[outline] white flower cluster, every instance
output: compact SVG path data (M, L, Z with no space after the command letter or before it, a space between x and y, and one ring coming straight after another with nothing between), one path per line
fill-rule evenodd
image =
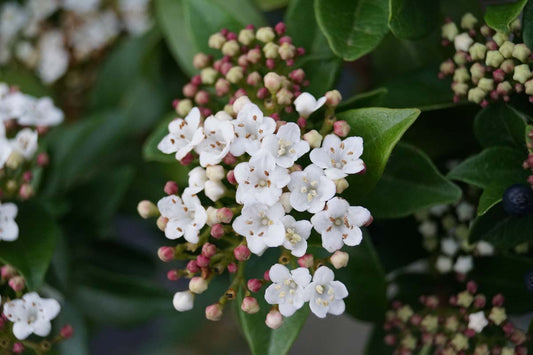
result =
M7 64L14 58L30 68L35 69L42 81L48 84L54 82L63 76L72 62L86 59L95 52L105 47L123 31L136 36L148 30L151 25L151 18L149 14L149 0L118 0L116 6L103 4L102 0L28 0L22 3L15 1L9 1L0 6L0 66ZM64 11L57 21L51 17L60 11Z
M321 237L323 247L331 254L345 246L357 246L362 240L361 228L372 220L369 210L362 207L350 206L346 200L335 196L338 183L349 175L363 172L366 168L360 157L363 151L363 140L359 137L350 137L343 140L333 134L327 135L321 144L314 141L312 150L307 140L302 139L303 133L298 125L292 122L276 122L273 118L265 116L261 110L246 97L241 97L234 102L233 111L237 114L235 119L223 111L202 120L199 109L193 108L184 119L176 119L169 124L169 134L164 137L158 147L162 152L175 155L178 160L188 159L193 151L199 155L199 165L189 173L189 185L181 196L171 195L159 200L158 209L167 220L165 234L171 240L182 236L191 243L198 243L200 230L207 224L211 226L210 208L204 208L196 194L203 190L206 196L215 202L224 197L234 198L240 213L231 224L233 232L245 238L250 251L260 257L268 247L283 247L296 257L302 257L307 251L307 241L313 228ZM312 279L309 270L302 268L290 271L282 265L274 265L270 273L273 283L266 295L268 303L279 304L282 315L289 316L306 301L310 302L312 311L319 317L324 317L326 313L339 314L344 310L343 298L347 296L346 288L339 281L333 281L333 272L326 267L318 268ZM325 100L316 100L307 92L294 104L300 115L308 115L322 106ZM223 180L226 175L222 162L228 166L239 162L228 174L230 183L237 186L234 197ZM297 220L289 214L294 210L313 214L309 219ZM295 163L307 154L311 163L304 168ZM228 164L228 157L235 163Z

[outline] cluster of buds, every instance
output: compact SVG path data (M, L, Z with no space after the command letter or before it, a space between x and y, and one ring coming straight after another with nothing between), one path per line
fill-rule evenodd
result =
M405 355L418 353L423 349L433 349L432 353L440 355L463 354L483 355L487 354L508 355L527 355L528 338L525 332L516 328L507 316L504 306L504 297L500 294L495 295L489 304L486 296L477 292L477 286L475 282L471 281L467 283L466 290L450 297L448 301L442 301L436 296L420 296L421 308L415 311L410 305L405 305L398 301L393 302L392 309L387 312L384 327L387 333L384 340L386 344L395 348L395 354Z
M531 171L531 175L528 178L528 182L532 187L533 189L533 126L529 126L530 128L529 132L527 134L527 140L528 156L526 160L525 160L523 164L523 168L528 170Z
M267 114L278 121L280 112L289 113L294 112L292 104L302 91L309 84L302 69L294 67L295 60L305 54L305 49L293 45L291 37L285 35L285 23L278 23L274 28L268 27L263 27L256 30L251 24L237 34L224 29L209 38L209 46L215 50L221 51L217 57L201 53L196 54L193 61L194 67L200 70L199 74L192 77L191 81L183 87L183 94L184 98L175 100L174 104L178 114L184 116L194 106L199 107L202 114L205 118L215 111L219 101L226 102L225 112L234 116L233 103L237 98L244 95L248 96L251 100L261 102Z
M206 291L214 277L226 272L234 275L230 286L217 302L206 308L206 318L219 321L228 302L243 294L241 309L249 314L259 312L259 303L253 295L269 284L265 291L265 300L273 306L265 321L270 328L277 328L308 301L313 313L320 317L343 313L348 292L342 283L334 280L334 274L328 265L338 269L347 265L350 256L340 248L358 245L362 239L361 227L371 224L372 218L368 210L359 206L350 206L347 201L337 196L348 187L347 175L365 173L365 165L360 158L363 151L362 137L347 137L349 128L346 122L336 120L335 109L341 99L338 91L332 91L317 100L311 94L303 92L295 99L281 103L275 94L269 100L257 95L256 86L236 80L235 84L243 94L229 99L233 104L224 105L213 116L211 108L185 107L180 100L177 111L187 116L178 118L169 123L169 132L157 146L163 153L174 155L182 165L191 165L188 185L179 196L176 182L167 182L164 190L168 195L155 204L144 200L137 206L142 217L158 217L157 224L168 239L183 241L176 246L162 246L157 253L162 261L189 260L185 268L169 271L168 279L189 278L189 290L176 293L173 306L179 311L192 310L195 296ZM222 46L229 59L238 57L237 52L247 58L253 50L243 50L237 39L244 45L252 45L256 40L268 44L262 49L275 48L277 54L268 54L265 61L240 63L242 69L253 68L258 76L261 69L272 70L292 59L284 55L282 48L293 48L289 38L283 37L275 44L276 34L282 35L285 27L278 23L275 29L263 28L254 32L249 26L237 36L225 31L216 34L209 40L212 46ZM245 279L245 267L252 254L261 257L268 248L276 248L281 253L277 262L259 278ZM316 240L331 255L327 259L315 259L308 247L308 240ZM284 86L271 87L271 80L285 80L273 71L263 77L264 84L275 92ZM306 119L325 105L325 119L313 121ZM235 52L229 53L229 44L236 47ZM313 130L313 122L321 124ZM213 68L215 77L220 74Z
M453 77L452 89L454 93L454 102L458 102L463 98L485 107L489 102L508 101L513 93L525 93L529 96L529 100L533 103L533 80L530 66L531 62L531 50L523 43L518 40L521 27L520 19L515 20L511 26L511 33L508 34L490 29L487 25L480 25L475 17L469 12L462 17L460 25L461 32L456 24L448 19L446 24L442 28L443 45L447 46L453 43L455 50L453 58L441 63L439 77L443 78L449 76Z
M27 292L24 279L12 266L4 265L0 267L1 277L0 283L3 285L8 284L9 288L3 288L0 300L0 352L19 354L29 351L40 354L50 351L54 345L73 336L73 328L68 324L62 327L57 335L37 342L26 340L32 333L43 338L48 337L51 331L51 321L60 313L60 304L54 299L41 298L36 292Z
M433 268L441 274L446 274L451 272L455 272L459 278L463 278L473 269L473 256L489 256L494 254L494 247L489 243L485 241L481 241L471 244L468 242L468 237L470 226L475 216L475 207L465 199L454 205L440 205L434 206L427 210L416 213L415 217L419 224L417 229L423 237L423 245L426 250L432 254L431 260Z
M0 67L16 61L35 71L44 83L51 84L64 76L70 66L89 59L107 46L124 31L132 35L139 35L148 30L151 25L151 17L149 13L149 0L120 0L110 1L92 0L88 1L68 0L25 0L26 1L5 1L0 8Z

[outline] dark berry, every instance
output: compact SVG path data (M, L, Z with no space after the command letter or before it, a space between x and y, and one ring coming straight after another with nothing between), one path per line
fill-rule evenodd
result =
M524 281L526 286L529 291L533 292L533 269L530 269L524 276Z
M533 209L533 191L529 185L521 184L515 184L505 190L502 198L502 202L504 210L510 215L518 216L522 216L530 213Z

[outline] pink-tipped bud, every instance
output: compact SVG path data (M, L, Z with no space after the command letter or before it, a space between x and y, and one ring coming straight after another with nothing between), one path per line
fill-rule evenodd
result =
M231 171L228 171L227 176L226 176L229 183L233 185L236 185L237 183L233 170L229 170Z
M196 259L197 265L197 266L201 268L208 267L210 262L210 258L205 256L201 254L202 255L198 255Z
M175 248L167 246L163 246L158 249L158 253L157 253L160 260L164 262L169 262L175 259L176 252Z
M194 97L197 92L198 89L199 88L191 83L188 83L183 87L182 92L185 97L190 98Z
M274 72L268 72L264 77L264 85L270 92L274 93L278 91L280 89L282 81L280 76Z
M306 254L299 258L298 259L298 264L300 267L309 268L313 266L314 264L314 258L312 254Z
M284 36L280 38L279 41L278 41L280 45L285 43L290 44L292 44L292 38L288 36Z
M486 299L484 295L475 295L473 303L474 307L480 309L485 307L486 303Z
M224 207L217 210L217 217L221 222L222 223L226 223L226 224L230 223L233 218L233 213L231 209L226 207Z
M271 70L275 68L275 60L271 58L270 58L266 60L266 64L267 68Z
M273 329L277 329L281 327L283 323L283 318L280 312L276 310L272 310L267 314L266 318L265 323L269 328Z
M256 86L260 83L262 78L260 74L258 72L254 71L248 75L247 80L246 80L248 85L256 87L254 86Z
M159 216L156 222L157 227L162 231L165 231L166 227L168 223L168 218L161 216Z
M503 329L504 333L508 336L510 336L513 332L515 328L513 324L510 322L506 322L508 323L505 323L502 329Z
M504 302L504 296L502 294L498 294L494 296L492 300L492 305L495 307L499 307L503 306Z
M237 158L230 153L229 153L223 158L223 162L228 165L233 165L237 162Z
M237 272L238 266L234 263L233 262L227 265L228 272L233 273Z
M2 279L9 279L14 276L16 275L16 269L9 265L5 265L1 267L0 271Z
M24 352L25 348L23 344L19 342L13 344L12 351L15 354L20 354Z
M198 105L203 106L207 105L209 102L209 94L208 92L204 90L201 90L197 92L195 96L195 101Z
M25 282L23 277L19 276L13 276L8 282L9 286L16 292L22 291L23 290L25 286Z
M276 33L279 35L283 35L284 34L286 30L286 27L285 23L281 22L280 22L276 24L274 28Z
M247 283L247 288L252 292L257 292L261 289L262 285L262 281L258 279L249 279Z
M472 294L474 294L476 293L478 288L477 284L473 281L469 281L466 286L467 291Z
M187 266L187 270L192 273L196 273L196 272L200 271L200 269L198 265L196 260L192 260L188 262Z
M176 270L169 270L167 273L167 279L171 281L177 281L180 277L180 275L178 271Z
M44 153L40 153L37 157L37 164L41 167L47 166L49 163L49 158L48 154Z
M202 84L202 80L200 75L196 75L191 78L191 83L196 86L198 86Z
M337 269L339 269L347 266L348 264L349 258L349 254L346 252L342 252L344 251L337 250L334 254L330 256L330 261L333 266Z
M263 275L264 280L267 281L271 281L270 276L269 274L270 270L266 270Z
M146 200L140 201L137 207L137 210L140 216L145 219L153 217L156 217L160 215L159 211L156 205L150 201Z
M21 185L19 191L19 195L22 200L27 200L33 196L34 195L34 191L33 187L29 184L25 183Z
M307 126L307 120L303 117L299 117L297 121L298 126L303 129Z
M246 245L238 245L234 250L234 254L235 258L239 261L245 261L249 259L251 255L251 253L249 249Z
M194 156L193 154L189 152L185 157L180 160L180 164L184 166L186 166L190 164L194 160Z
M65 339L71 338L73 336L74 332L73 327L69 324L67 324L61 328L60 333L61 337L62 337Z
M301 69L296 69L289 73L289 78L296 83L302 83L305 78L305 72Z
M223 312L223 308L221 304L217 303L211 305L206 307L205 312L206 319L210 320L211 321L218 321L221 319Z
M326 100L326 104L327 106L336 107L339 105L342 99L342 97L339 91L337 90L332 90L325 93Z
M469 329L469 328L464 331L464 335L469 338L473 338L471 337L475 336L476 332L474 329Z
M267 89L263 87L258 90L256 96L257 94L258 99L266 99L264 98L268 97L268 89Z
M210 60L209 56L203 53L197 53L193 58L193 66L197 69L202 69L208 65L209 65Z
M216 82L215 85L215 89L217 96L221 96L225 95L230 91L231 85L228 80L227 80L223 78L219 78Z
M260 307L256 298L250 296L246 296L243 300L241 304L241 310L246 313L250 314L254 314L258 312L260 309Z
M167 181L164 188L164 192L169 195L177 194L179 189L178 186L178 184L174 181Z
M390 346L391 346L395 345L396 341L396 337L394 335L390 334L389 334L385 336L385 343Z
M338 121L334 122L333 129L334 127L334 132L337 136L341 137L345 137L348 135L351 128L347 122L343 120Z
M23 180L26 182L31 182L32 178L33 180L33 175L31 171L25 171L23 174Z
M203 255L208 258L209 258L213 257L216 253L217 250L215 245L211 243L205 243L202 247L202 255Z
M222 237L224 234L224 229L223 225L218 223L219 224L213 224L215 225L211 226L210 234L213 238L218 239L222 238Z

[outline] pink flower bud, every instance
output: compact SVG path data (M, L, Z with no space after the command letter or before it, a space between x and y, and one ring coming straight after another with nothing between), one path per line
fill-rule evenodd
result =
M25 348L23 344L19 342L15 343L14 343L12 348L12 352L16 354L20 354L24 352Z
M216 247L214 244L210 243L205 243L202 247L202 253L205 257L209 258L213 257L216 253Z
M507 336L511 336L509 335L512 334L515 328L513 324L510 322L506 322L502 329Z
M292 44L292 38L288 36L284 36L280 38L279 41L278 41L280 45L285 43L290 44Z
M224 234L224 228L222 224L213 224L215 225L211 226L210 234L213 238L218 239L222 238L222 237Z
M273 93L278 91L280 89L281 85L281 77L277 74L274 72L268 72L264 77L264 85L269 91Z
M268 97L268 89L267 89L263 87L258 90L256 96L257 94L258 99L266 99L264 98Z
M394 335L390 334L389 334L385 336L385 343L390 346L391 346L395 345L396 341L396 337Z
M347 266L349 259L349 254L346 252L342 252L344 251L337 250L332 256L331 254L330 260L331 264L337 269L339 269Z
M233 170L229 170L231 171L228 171L227 176L226 176L229 183L233 185L236 185L237 183Z
M197 53L193 58L193 66L197 69L202 69L208 65L209 65L210 60L209 56L203 53Z
M177 183L174 181L169 181L165 184L164 191L165 193L169 195L177 194L179 189Z
M276 24L274 28L276 33L279 35L283 35L284 34L286 30L286 25L282 22L280 22Z
M25 171L23 174L23 180L26 182L31 182L32 178L33 180L33 175L31 171Z
M298 126L303 129L307 126L307 120L303 117L299 117L297 121Z
M200 75L196 75L191 78L191 83L196 86L200 86L202 83L201 77Z
M192 260L188 262L187 266L187 270L192 273L195 273L199 271L200 269L198 265L196 260Z
M261 60L262 54L260 49L259 48L256 48L249 50L247 54L247 60L251 63L256 64Z
M21 185L19 191L19 195L22 200L26 200L30 198L34 195L34 190L32 186L29 184L25 183Z
M211 305L206 307L205 312L206 319L213 321L219 321L221 318L223 313L222 310L223 309L221 304L217 303Z
M271 58L270 58L266 60L266 64L267 68L271 70L274 69L275 65L275 60Z
M246 313L250 314L254 314L257 313L260 309L260 307L258 303L256 298L250 296L246 296L243 300L241 304L241 310Z
M234 156L230 153L229 153L223 158L223 162L228 165L234 165L237 161L236 157Z
M25 287L25 283L24 278L23 278L20 276L13 276L8 282L9 286L16 292L22 291L24 288Z
M73 328L69 323L61 328L60 333L61 337L67 339L72 337L74 332Z
M203 106L207 105L209 102L209 94L208 92L204 90L201 90L197 92L195 96L195 101L198 105Z
M2 279L9 279L14 276L16 275L16 269L9 265L5 265L1 267L0 271Z
M216 82L215 85L215 89L217 96L221 96L225 95L229 92L231 85L227 80L223 78L219 78Z
M194 160L194 156L193 154L189 152L185 157L180 160L180 162L183 166L187 166L188 165Z
M334 122L333 129L334 127L334 132L337 136L342 137L346 137L351 129L349 125L346 121L342 120Z
M235 273L237 271L238 267L235 263L231 262L233 263L228 264L227 266L228 272L233 273Z
M298 265L301 267L309 268L313 266L314 264L314 258L312 254L306 254L299 258L298 259Z
M160 260L164 262L168 262L172 261L175 257L175 252L176 252L175 248L167 246L163 246L158 249L158 253L157 253Z
M305 78L305 72L301 69L296 69L289 73L289 78L296 83L301 83Z
M249 279L247 283L247 288L252 292L257 292L261 289L262 285L262 281L258 279Z
M325 93L326 100L326 104L327 106L336 107L339 105L342 99L342 97L339 91L337 90L332 90Z
M267 270L265 271L263 276L264 280L269 281L271 281L269 274L270 270Z
M283 318L280 312L276 310L272 310L267 314L266 318L265 323L268 327L272 329L276 329L280 328L283 323Z
M477 284L473 281L469 281L466 286L467 291L472 294L474 294L476 293L478 288Z
M224 207L217 210L217 217L221 222L222 223L226 223L226 224L230 223L233 218L233 213L231 209L226 207Z
M238 245L234 250L234 254L235 258L239 261L245 261L249 259L251 254L251 253L249 249L246 245Z
M504 296L502 294L498 294L494 296L492 300L492 305L496 307L500 307L503 306L504 302Z
M198 89L199 88L191 83L188 83L183 87L182 92L184 96L190 98L194 97L197 92Z
M180 276L177 270L169 270L167 273L167 279L171 281L175 281L179 279L180 277Z
M475 336L476 332L474 329L469 329L469 328L464 331L464 335L469 338L473 338L471 337Z
M168 223L168 218L161 216L159 216L156 223L157 227L162 231L165 231L166 227Z
M484 295L475 295L473 303L475 308L482 308L484 307L486 303L486 299Z
M197 266L201 268L208 267L210 262L210 258L207 257L201 254L202 255L198 255L196 259L197 265Z
M49 158L48 154L44 153L40 153L37 157L37 164L41 167L43 167L49 164Z

